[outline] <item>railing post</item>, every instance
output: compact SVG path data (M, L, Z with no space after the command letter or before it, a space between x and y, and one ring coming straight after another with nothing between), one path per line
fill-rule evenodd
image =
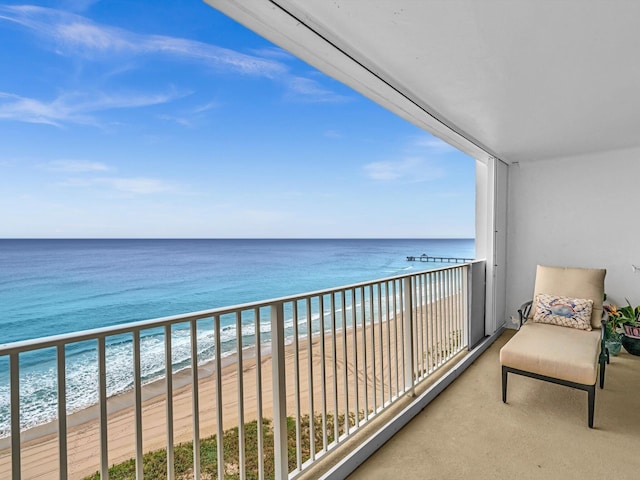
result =
M21 442L20 419L20 381L19 374L20 370L18 353L14 353L10 355L10 400L11 422L11 443L12 465L12 480L21 480Z
M107 400L106 375L106 336L101 336L97 338L98 344L97 350L98 354L98 388L99 398L98 398L100 425L99 435L100 441L100 478L104 480L108 480L109 476L108 447L108 423Z
M136 459L135 466L136 476L136 480L142 480L144 476L143 471L143 438L142 415L142 386L141 363L140 330L135 330L132 335L134 382L134 392L135 406L134 421L135 425L134 429L135 433Z
M68 478L67 427L66 398L66 371L65 348L65 344L61 344L56 347L57 355L57 378L58 390L57 394L58 402L58 419L59 475L59 479L64 480Z
M175 480L175 466L174 443L174 429L173 390L173 377L172 354L172 328L171 324L167 324L164 329L165 343L165 386L166 390L165 395L166 421L166 442L167 480Z
M284 338L284 313L283 304L279 302L271 305L270 315L271 321L272 374L273 410L274 450L275 480L286 480L288 476L288 453L287 434L286 401L285 351Z
M405 359L404 363L405 367L405 391L407 386L407 381L410 382L410 395L415 396L414 367L413 330L414 318L413 301L412 278L411 276L403 278L404 323L404 351Z

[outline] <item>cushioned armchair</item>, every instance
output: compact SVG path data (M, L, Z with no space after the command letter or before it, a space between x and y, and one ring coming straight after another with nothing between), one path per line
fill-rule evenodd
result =
M595 392L599 369L600 388L604 387L605 364L609 359L604 343L604 323L607 315L603 312L604 282L606 270L577 268L537 266L533 300L523 305L519 311L521 328L500 351L500 360L502 367L502 400L507 403L507 374L513 373L588 391L588 426L593 427Z

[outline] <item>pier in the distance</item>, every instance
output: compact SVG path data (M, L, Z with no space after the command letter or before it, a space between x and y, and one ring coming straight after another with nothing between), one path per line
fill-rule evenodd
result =
M423 254L419 256L407 256L407 261L431 262L446 263L465 263L474 261L474 259L467 258L453 257L434 256L430 256L426 254Z

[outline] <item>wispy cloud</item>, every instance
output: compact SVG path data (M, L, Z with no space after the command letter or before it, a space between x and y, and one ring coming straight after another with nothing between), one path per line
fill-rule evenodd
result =
M414 145L420 147L428 149L434 153L444 153L453 151L457 150L455 148L443 141L437 138L430 135L424 135L426 136L419 137L415 140Z
M217 102L213 101L199 106L193 109L193 113L202 113L219 107L219 103Z
M159 119L169 122L177 123L178 124L185 127L191 127L193 126L193 122L186 118L178 116L172 115L163 114L158 116Z
M191 128L197 125L202 118L206 117L206 113L211 110L217 109L221 105L217 102L213 101L193 107L174 114L164 114L158 115L158 118L164 121L176 123L185 127Z
M67 8L72 11L79 12L83 12L89 10L91 6L92 6L101 0L62 0L62 4Z
M372 162L364 166L364 173L368 178L379 181L392 181L408 183L427 182L441 179L446 176L446 169L441 166L446 154L456 150L443 141L429 134L425 134L408 139L404 149L405 153L402 158L384 161Z
M383 181L394 181L419 182L432 181L444 177L445 171L434 162L427 159L411 157L396 161L383 161L370 163L364 166L365 175L374 180Z
M186 94L176 93L152 94L112 94L96 93L92 94L77 92L63 94L50 101L43 101L32 98L28 98L0 91L0 119L8 119L31 123L39 123L52 125L60 127L67 123L81 124L98 126L99 122L92 114L106 110L150 106L169 102Z
M58 186L73 188L81 188L102 189L132 195L147 195L163 193L180 193L186 190L177 184L163 179L150 177L113 176L113 172L116 168L101 162L81 160L53 160L39 166L48 171L64 174L73 174L75 175L57 183ZM108 176L101 174L111 172Z
M10 22L21 26L41 38L41 47L52 49L56 54L71 58L111 64L117 61L118 66L110 71L109 75L116 75L120 72L140 68L138 59L153 56L170 60L195 63L218 72L238 74L269 79L280 84L285 90L284 98L289 101L324 103L349 101L349 97L338 94L314 79L293 74L287 64L294 57L279 48L269 48L246 53L194 40L163 35L140 34L116 27L97 23L83 16L65 11L29 5L0 5L0 21ZM87 111L74 112L73 105L69 107L70 112L58 114L55 103L61 103L64 108L67 96L63 95L51 103L16 96L8 105L0 106L0 118L59 125L67 121L77 123L91 123L95 119L81 115Z
M327 138L336 139L343 138L344 136L342 133L336 130L331 129L324 132L324 136Z
M321 84L313 79L297 76L292 76L287 82L288 90L288 98L291 100L296 100L308 102L327 103L339 103L349 101L349 97L338 94L326 88Z
M296 58L287 51L275 46L273 47L268 47L259 49L255 49L251 50L253 54L262 57L288 61Z
M107 178L102 180L104 184L116 190L128 193L145 195L175 191L177 187L162 180L151 178Z
M107 165L97 162L78 160L55 160L46 163L42 166L47 170L58 172L76 173L93 172L103 172L111 170Z
M85 188L104 188L127 194L141 195L145 195L174 192L178 192L180 190L177 185L172 184L161 179L140 177L106 177L102 178L73 178L59 184L66 187Z
M20 6L0 5L0 19L21 25L42 37L61 55L80 55L86 58L119 55L126 56L155 54L171 56L187 60L195 60L204 62L210 66L228 69L245 74L274 78L286 72L286 67L280 62L193 40L160 35L146 35L134 33L123 29L99 24L77 14L41 7L24 5Z

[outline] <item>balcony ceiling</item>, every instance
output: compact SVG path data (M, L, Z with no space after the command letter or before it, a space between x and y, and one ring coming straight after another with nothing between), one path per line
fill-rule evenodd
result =
M550 159L640 146L640 63L637 59L640 46L640 2L600 0L566 0L562 2L457 0L451 1L377 0L373 1L247 0L207 0L210 4L299 57L416 124L477 157L489 153L509 163Z

